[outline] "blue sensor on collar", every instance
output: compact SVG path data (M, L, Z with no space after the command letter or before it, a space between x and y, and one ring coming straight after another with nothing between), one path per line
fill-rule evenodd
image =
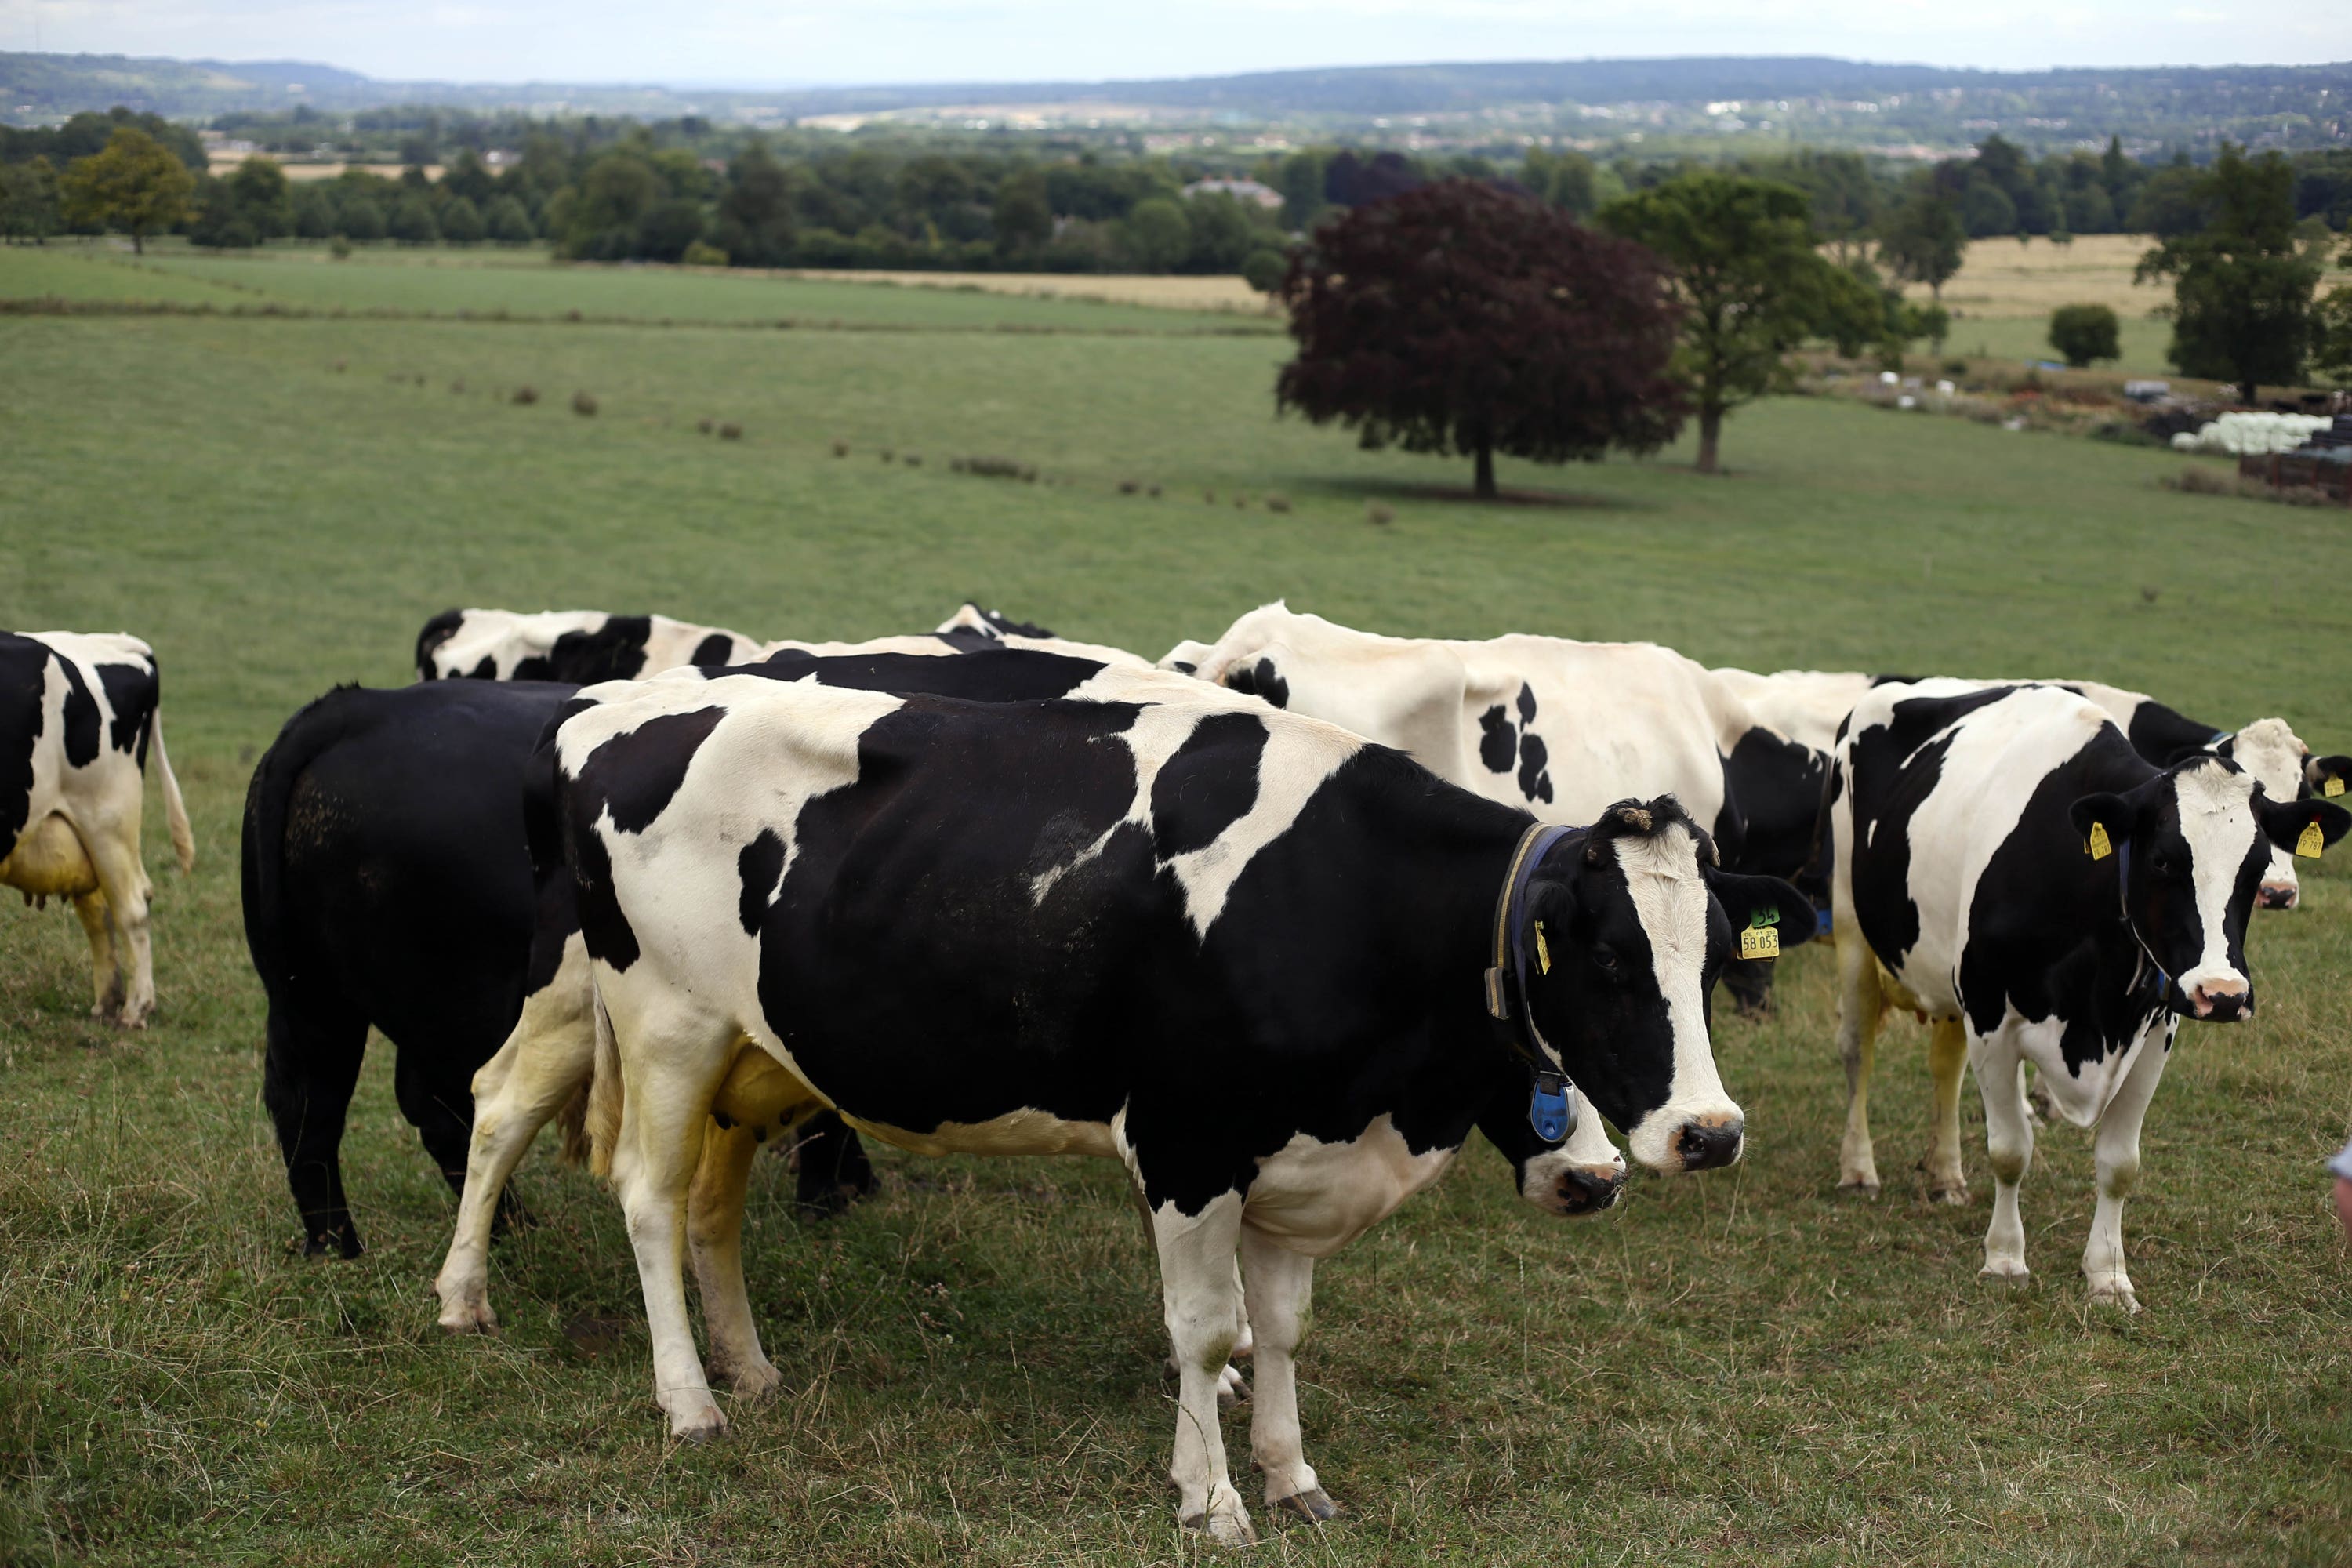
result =
M1544 1071L1536 1073L1529 1105L1529 1123L1538 1139L1549 1145L1557 1145L1565 1141L1574 1127L1575 1120L1569 1104L1566 1081L1560 1073Z
M1830 904L1824 903L1816 909L1816 938L1827 938L1832 933L1832 911Z

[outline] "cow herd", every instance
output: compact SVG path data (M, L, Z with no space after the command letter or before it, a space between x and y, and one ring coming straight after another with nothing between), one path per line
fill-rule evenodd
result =
M934 632L858 644L768 642L655 616L451 610L424 626L413 687L335 689L291 718L254 772L243 821L244 920L268 1006L263 1089L310 1254L361 1251L338 1152L369 1028L394 1043L397 1101L460 1202L436 1289L445 1328L489 1329L488 1245L524 1212L507 1178L549 1121L617 1192L641 1277L659 1404L681 1437L723 1428L715 1385L751 1397L778 1385L751 1310L740 1245L751 1163L767 1142L792 1152L803 1204L835 1208L874 1185L859 1134L926 1153L1097 1154L1126 1166L1160 1263L1179 1404L1171 1472L1184 1524L1233 1542L1254 1532L1219 1436L1218 1405L1244 1391L1232 1360L1254 1353L1251 1447L1270 1510L1315 1520L1336 1510L1301 1447L1295 1375L1315 1267L1439 1175L1476 1129L1511 1163L1521 1196L1556 1215L1607 1208L1633 1160L1671 1173L1737 1162L1748 1129L1712 1057L1708 999L1718 979L1745 1010L1769 1007L1772 957L1818 934L1832 938L1850 1104L1840 1184L1876 1194L1867 1100L1876 1026L1893 1005L1929 1020L1936 1112L1930 1194L1964 1202L1958 1103L1966 1064L1983 1096L1995 1196L1982 1272L2026 1274L2019 1192L2033 1147L2026 1067L2056 1115L2095 1131L2098 1202L2082 1265L2092 1298L2137 1310L2120 1230L2144 1117L2180 1021L2252 1016L2251 911L2296 903L2294 865L2343 836L2352 758L2315 756L2278 718L2222 729L2097 683L1710 669L1662 647L1517 636L1472 642L1375 637L1274 604L1153 663L967 605ZM0 636L0 884L72 899L90 937L100 1015L137 1026L153 1007L139 835L142 769L152 744L183 867L193 847L162 745L153 655L129 637ZM697 1353L684 1279L691 1264L709 1352Z

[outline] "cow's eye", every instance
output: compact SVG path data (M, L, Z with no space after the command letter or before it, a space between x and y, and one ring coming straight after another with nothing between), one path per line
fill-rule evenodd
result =
M1614 972L1618 966L1618 958L1612 950L1604 946L1592 949L1592 957L1597 965L1605 971Z
M2173 868L2173 860L2160 851L2151 856L2151 865L2154 871L2159 874L2169 874Z

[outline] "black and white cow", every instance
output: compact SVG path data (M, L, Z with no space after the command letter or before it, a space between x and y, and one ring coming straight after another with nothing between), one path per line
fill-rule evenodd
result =
M144 768L151 743L158 764L170 837L183 872L193 869L194 847L184 804L163 745L158 665L148 644L126 634L0 633L0 885L19 889L28 904L55 896L72 901L93 954L94 1016L129 1027L143 1027L155 1007L150 924L151 886L141 854Z
M877 1137L923 1152L1085 1153L1122 1161L1150 1214L1181 1388L1172 1468L1182 1521L1230 1542L1253 1534L1218 1436L1216 1387L1246 1312L1257 1342L1253 1446L1272 1506L1319 1519L1334 1509L1301 1450L1294 1373L1313 1267L1437 1176L1477 1125L1517 1164L1524 1196L1555 1204L1559 1072L1628 1134L1634 1157L1661 1171L1706 1169L1739 1157L1743 1118L1718 1081L1707 1037L1706 990L1738 924L1769 905L1801 932L1812 912L1787 883L1718 872L1707 837L1670 799L1607 807L1588 831L1559 829L1445 784L1403 755L1304 717L1200 702L1060 701L985 705L725 677L587 690L555 738L555 803L599 999L598 1060L587 1123L625 1207L646 1295L658 1399L679 1436L723 1427L687 1321L680 1262L692 1244L716 1372L743 1391L774 1386L744 1294L735 1230L753 1136L813 1099ZM693 1221L689 1185L710 1200Z
M539 1132L593 1078L594 1062L589 963L566 869L561 879L541 880L530 987L507 1040L474 1078L474 1131L452 1247L436 1280L443 1327L459 1332L494 1328L498 1319L488 1297L488 1258L497 1213L492 1203ZM755 674L847 689L998 702L1065 699L1192 706L1248 713L1266 710L1260 701L1167 672L1115 666L1017 649L945 661L898 653L821 658L789 650L754 666L706 676ZM1598 1115L1578 1116L1552 1166L1553 1207L1566 1215L1597 1213L1613 1205L1623 1185L1626 1166ZM793 1129L803 1142L803 1202L814 1202L807 1173L815 1156L832 1172L845 1157L868 1184L871 1173L855 1135L824 1112L819 1136L840 1141L813 1145L807 1123ZM1224 1393L1238 1397L1242 1386L1237 1373L1227 1372Z
M2276 800L2232 760L2200 754L2162 769L2142 758L2100 704L2063 687L1938 681L1876 686L1857 703L1837 744L1831 784L1841 1042L1852 1089L1840 1183L1874 1194L1879 1186L1868 1122L1868 1087L1882 1004L1891 1002L1930 1016L1937 1118L1927 1168L1932 1196L1965 1202L1957 1109L1963 1062L1972 1068L1983 1100L1996 1191L1982 1272L2014 1279L2028 1273L2017 1197L2032 1150L2019 1068L2032 1062L2061 1115L2095 1131L2098 1201L2083 1261L2092 1300L2138 1310L2122 1247L2121 1209L2138 1171L2138 1133L2182 1016L2223 1022L2251 1016L2255 1001L2242 947L2247 921L2273 844L2312 856L2352 825L2352 816L2326 800Z
M1554 823L1585 823L1613 799L1672 794L1712 832L1727 868L1798 879L1811 861L1827 756L1759 722L1730 689L1697 663L1654 644L1591 643L1538 636L1511 636L1481 641L1390 637L1350 629L1276 602L1243 616L1214 645L1181 644L1160 662L1407 752L1446 780ZM1742 1011L1760 1010L1769 999L1769 965L1735 961L1725 978ZM1825 904L1826 891L1813 885L1808 894Z
M723 628L694 625L657 615L613 615L597 611L556 611L525 614L492 609L471 608L447 610L427 620L416 641L415 663L420 680L456 679L558 681L578 684L639 677L686 665L722 666L750 661L761 656L761 642Z

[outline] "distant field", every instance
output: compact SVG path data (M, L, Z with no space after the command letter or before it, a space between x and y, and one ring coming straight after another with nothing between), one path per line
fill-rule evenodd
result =
M881 280L908 286L982 291L1044 298L1091 300L1165 309L1211 310L1262 315L1268 313L1267 300L1237 276L1203 277L996 273L878 272L793 268L786 277L847 281Z
M803 324L979 330L1173 332L1276 330L1264 323L1081 298L1047 298L666 268L559 265L537 250L366 247L339 262L320 247L272 247L250 253L211 253L159 243L142 259L107 244L0 248L0 300L52 293L101 300L153 299L249 310L270 304L309 310L560 318L574 310L585 317L688 324Z
M1970 242L1960 271L1944 285L1941 300L1949 308L1974 317L2043 316L2060 305L2082 303L2106 304L2124 318L2141 317L2170 302L2169 286L2136 284L2131 279L2138 260L2154 242L2144 236L2083 236L2062 247L2045 239L1986 238ZM1925 300L1928 290L1914 284L1906 290L1911 298Z
M2162 489L2181 458L1811 398L1768 401L1729 420L1722 479L1695 476L1688 443L1649 461L1500 468L1516 503L1472 504L1465 461L1376 452L1272 411L1279 337L1191 332L1196 315L911 289L517 266L174 258L140 270L52 251L0 250L0 296L52 276L266 298L369 305L373 288L436 312L495 283L541 315L583 303L651 321L691 300L838 298L904 330L793 331L404 320L0 317L0 625L136 629L160 648L173 755L196 821L198 869L183 879L151 821L161 1018L132 1037L89 1026L84 942L64 912L0 909L0 1562L1130 1564L1196 1561L1173 1527L1158 1284L1115 1169L1090 1162L930 1160L881 1150L885 1194L835 1223L796 1222L778 1161L759 1165L745 1248L754 1306L789 1391L708 1447L673 1447L652 1405L639 1290L612 1196L541 1148L518 1176L541 1223L493 1253L501 1334L446 1340L428 1294L452 1206L394 1106L389 1049L371 1052L345 1151L365 1258L305 1265L257 1089L262 1010L238 921L238 816L252 763L290 711L337 681L403 682L416 626L448 605L664 610L767 636L856 637L931 626L963 596L1152 656L1268 598L1395 633L1659 638L1710 663L2085 675L2133 685L2221 722L2280 711L2322 751L2352 751L2352 706L2336 651L2352 641L2351 534L2341 515ZM1793 952L1771 1021L1715 1020L1725 1079L1750 1113L1750 1155L1736 1169L1675 1182L1636 1174L1621 1210L1578 1225L1528 1210L1486 1149L1320 1272L1301 1386L1310 1456L1350 1514L1323 1531L1275 1530L1250 1562L1355 1565L2335 1563L2352 1556L2352 1279L2319 1168L2352 1116L2352 853L2305 871L2305 909L2254 920L2260 1016L2242 1026L2188 1026L2151 1113L2126 1226L2142 1318L2088 1310L2076 1266L2093 1205L2089 1140L2045 1129L2024 1198L2035 1278L2010 1289L1974 1278L1990 1196L1975 1093L1964 1100L1970 1203L1929 1206L1903 1156L1927 1139L1924 1030L1889 1024L1873 1106L1890 1182L1875 1204L1834 1194L1843 1101L1825 953ZM961 331L1017 308L1040 320L1173 322L1144 334ZM952 474L948 458L983 451L1038 464L1034 485ZM738 443L697 435L703 416L741 420ZM1248 1496L1246 1426L1226 1430Z

